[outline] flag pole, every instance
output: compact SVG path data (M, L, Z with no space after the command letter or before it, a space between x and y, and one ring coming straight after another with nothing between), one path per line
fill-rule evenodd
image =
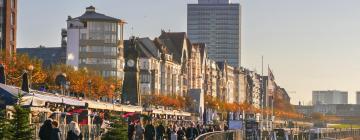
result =
M262 60L261 64L262 62L261 66L262 64L261 69L261 113L260 117L261 115L260 122L260 139L262 139L263 135L262 137L263 133L262 134L263 129L264 121L263 122L264 118L263 114L264 112L264 91L265 91L264 89L265 85L264 87L264 82L263 67L263 61L264 57L262 55Z

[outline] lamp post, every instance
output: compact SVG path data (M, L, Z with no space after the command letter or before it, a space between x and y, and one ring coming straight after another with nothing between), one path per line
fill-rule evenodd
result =
M70 95L69 90L70 86L70 82L68 81L66 81L65 84L65 94L69 96Z
M32 72L34 69L34 67L31 63L28 67L29 73L29 84L31 86L29 86L31 90L32 86Z

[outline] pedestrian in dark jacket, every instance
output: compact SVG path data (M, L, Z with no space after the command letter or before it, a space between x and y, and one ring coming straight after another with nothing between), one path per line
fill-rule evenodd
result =
M46 120L41 127L39 133L40 140L50 140L52 128L52 121L50 120Z
M169 125L167 128L166 132L167 136L167 139L170 140L171 138L172 129L172 125Z
M130 122L129 126L128 127L128 140L133 140L134 138L134 136L135 126L133 122Z
M155 136L155 127L153 126L151 121L148 121L147 125L145 127L145 140L154 140Z
M70 129L67 133L67 139L65 140L82 140L82 135L79 127L77 123L73 121L69 124L70 128Z
M156 140L163 140L163 137L165 132L165 128L162 124L161 122L156 128Z
M52 127L53 127L51 132L51 136L50 140L62 140L61 136L61 132L59 128L58 129L59 123L57 121L53 121L52 123Z
M190 127L186 130L186 134L187 140L195 140L196 137L199 136L199 133L196 127L195 128L195 124L192 124L191 127Z
M184 130L180 127L177 132L177 140L185 140L185 134Z

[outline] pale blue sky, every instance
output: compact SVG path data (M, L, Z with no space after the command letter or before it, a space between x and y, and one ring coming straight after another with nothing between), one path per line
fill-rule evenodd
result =
M360 13L360 0L238 0L232 2L240 2L242 6L242 62L243 66L261 73L261 54L265 59L265 67L268 63L273 70L278 83L289 91L293 103L297 103L299 100L307 102L311 100L311 90L336 89L349 91L349 103L355 103L355 91L360 89L359 83L360 75ZM176 31L186 31L186 4L196 2L196 0L45 0L41 1L29 0L18 0L18 47L32 47L40 45L51 46L60 46L60 30L66 26L66 20L68 15L75 17L81 15L87 6L92 5L96 7L99 12L115 17L123 19L128 22L125 29L126 36L132 34L142 36L148 36L152 38L159 35L161 29Z

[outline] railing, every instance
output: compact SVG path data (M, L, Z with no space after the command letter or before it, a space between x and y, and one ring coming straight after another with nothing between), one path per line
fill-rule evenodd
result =
M196 138L195 140L242 140L243 138L243 134L241 130L231 130L229 131L217 131L203 134Z
M300 140L307 140L326 139L342 139L352 137L356 137L360 136L360 129L336 129L322 128L318 128L320 129L301 130L287 131L283 134L276 134L277 139L281 139ZM273 133L273 132L262 131L262 140L268 140L273 139L270 137L275 137Z

